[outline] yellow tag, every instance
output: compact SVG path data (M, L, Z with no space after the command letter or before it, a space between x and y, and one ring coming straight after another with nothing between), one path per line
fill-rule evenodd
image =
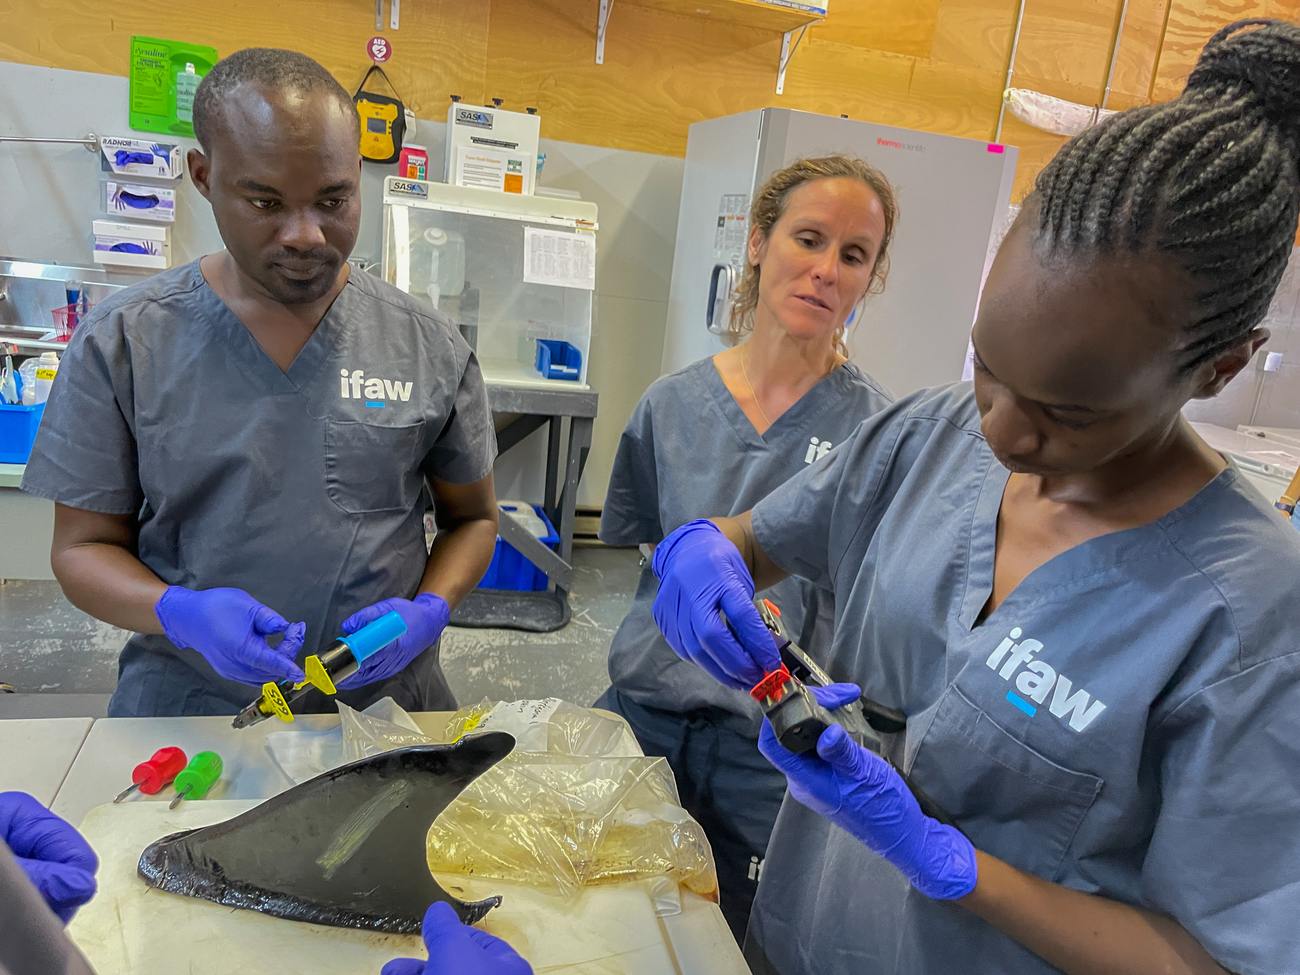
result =
M307 682L318 688L328 695L336 694L337 690L330 676L317 655L309 655L304 662L304 668L307 678Z
M263 696L273 709L275 714L283 721L288 722L294 721L294 716L278 686L271 681L263 685Z
M43 369L37 368L35 375L37 379L48 380L52 380L55 378L57 370L46 368Z
M453 738L452 743L459 741L464 735L475 728L483 719L488 714L487 710L482 712L474 713L467 717L462 724L460 732Z

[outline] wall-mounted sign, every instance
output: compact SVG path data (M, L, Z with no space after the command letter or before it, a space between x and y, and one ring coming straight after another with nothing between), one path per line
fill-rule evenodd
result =
M367 55L373 62L380 63L386 62L390 59L392 52L391 46L387 39L380 35L376 35L369 40L367 44Z

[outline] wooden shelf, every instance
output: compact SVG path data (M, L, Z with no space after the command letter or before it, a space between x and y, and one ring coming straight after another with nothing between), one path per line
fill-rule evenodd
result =
M811 24L820 23L824 18L820 15L807 11L754 0L617 0L618 4L627 3L634 6L649 8L686 16L697 17L721 23L766 29L781 33L798 29Z
M696 19L769 30L783 35L776 76L776 94L783 93L786 69L807 28L823 22L824 16L815 12L764 0L599 0L595 63L603 65L605 41L611 14L616 4L652 9Z

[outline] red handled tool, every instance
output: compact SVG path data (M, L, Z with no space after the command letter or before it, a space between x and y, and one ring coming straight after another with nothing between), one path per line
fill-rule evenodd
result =
M157 750L149 760L136 766L132 774L133 784L118 795L112 802L119 803L137 790L145 794L155 794L174 780L179 772L186 767L187 757L182 749L175 747L167 747Z

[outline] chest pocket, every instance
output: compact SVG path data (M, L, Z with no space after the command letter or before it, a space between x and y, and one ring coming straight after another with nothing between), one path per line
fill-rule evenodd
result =
M1000 727L953 685L943 694L934 718L917 748L910 770L917 782L958 821L975 846L1039 877L1055 880L1076 831L1104 784L1100 777L1062 767L1021 742Z
M401 426L384 426L355 421L327 419L325 434L325 483L329 499L346 513L355 514L409 509L416 504L423 484L416 455L423 423Z

